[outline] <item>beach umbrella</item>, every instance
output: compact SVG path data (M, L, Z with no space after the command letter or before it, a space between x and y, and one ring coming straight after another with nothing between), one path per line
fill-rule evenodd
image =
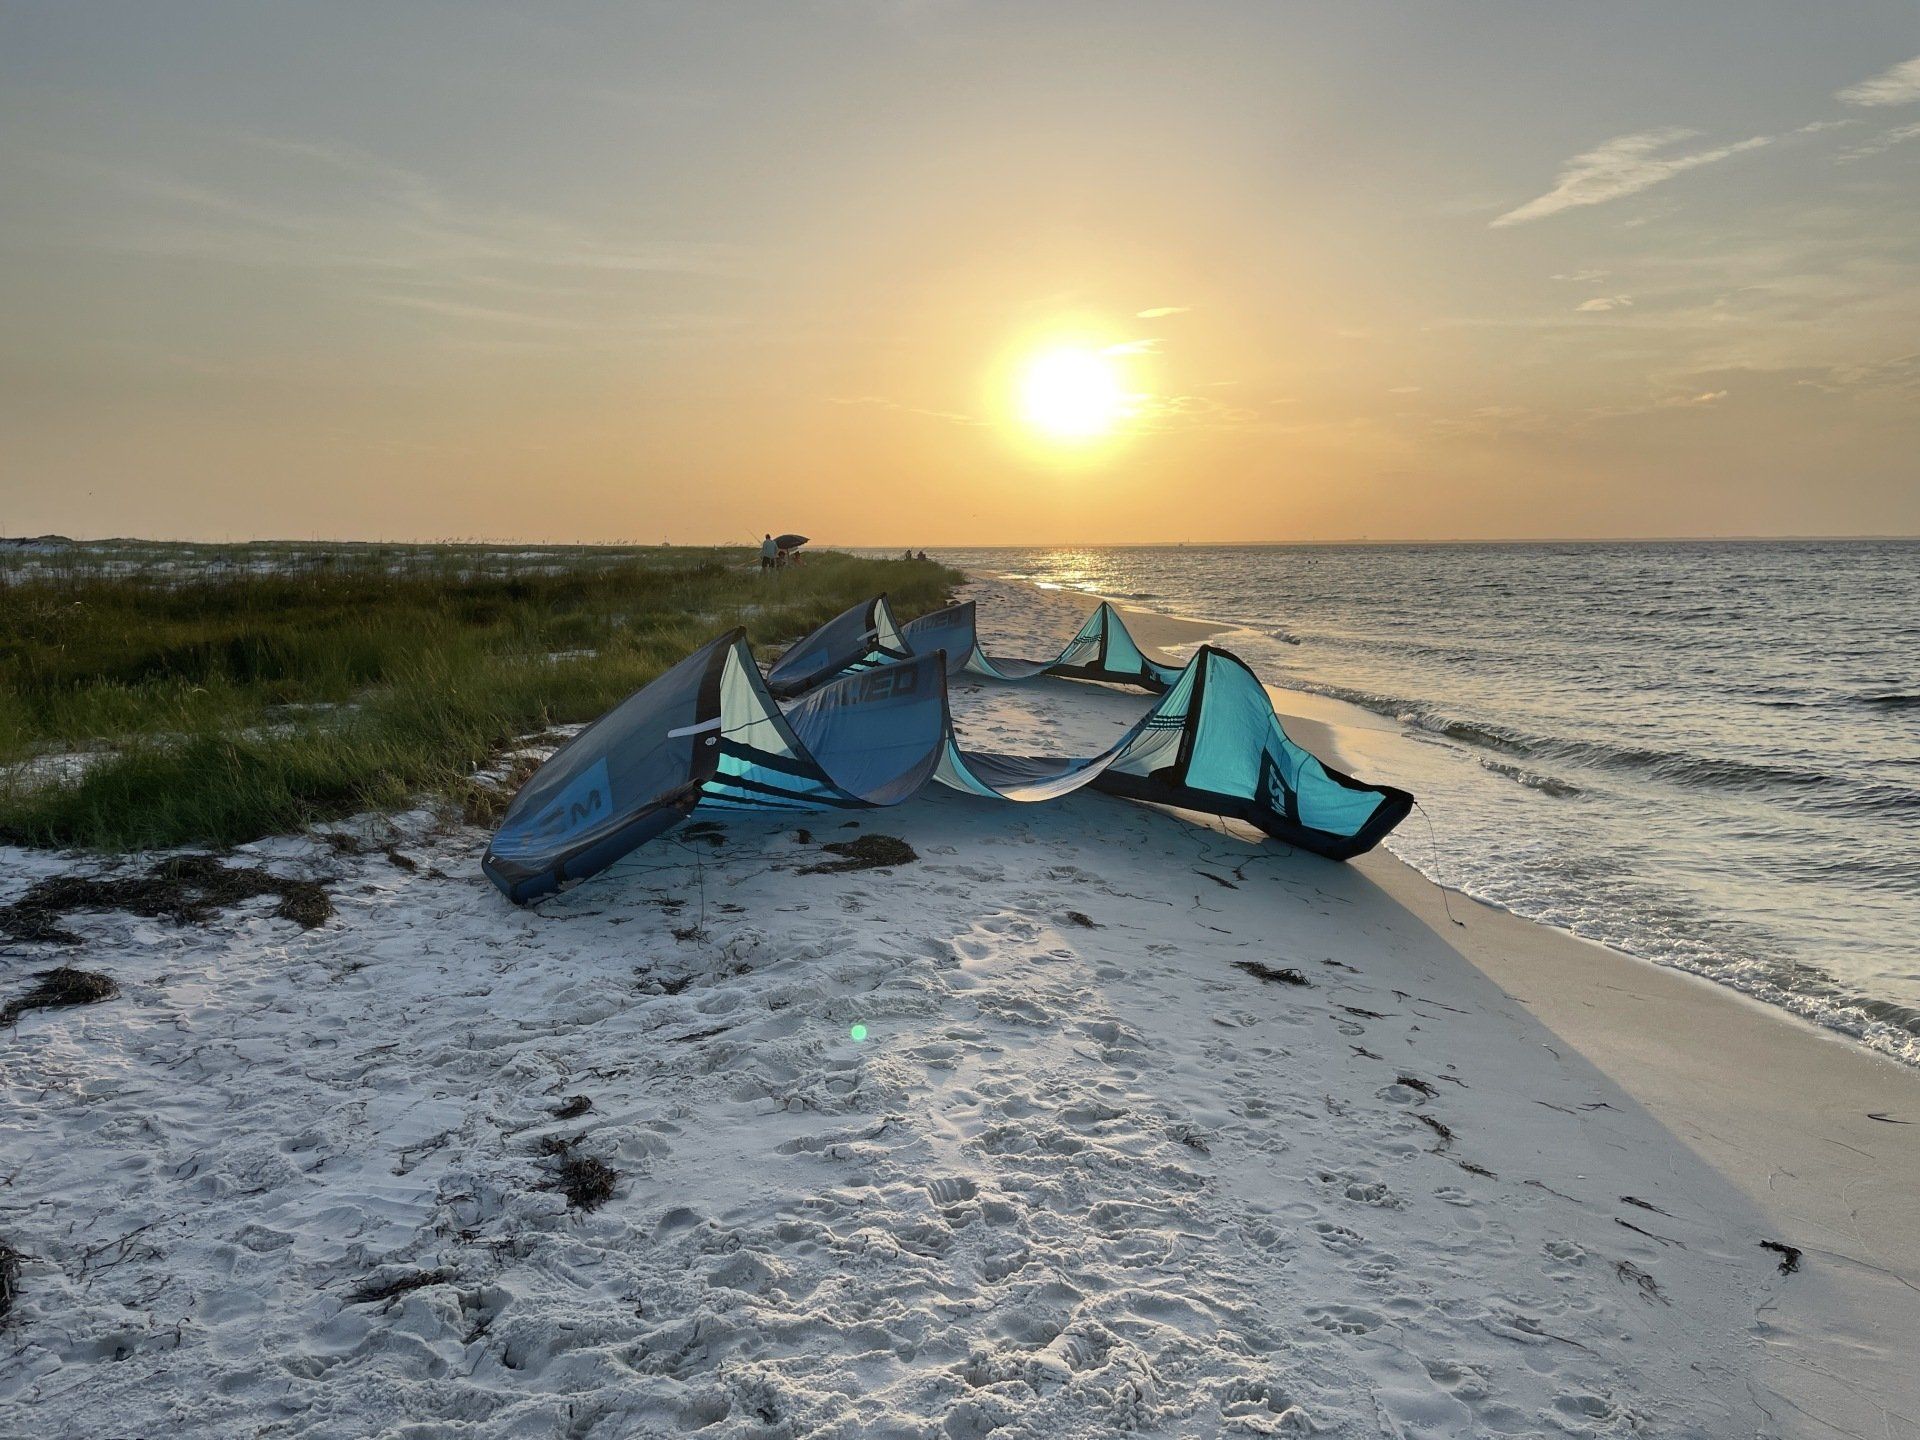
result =
M784 534L775 538L775 545L781 549L790 550L799 548L809 542L809 537L796 534Z

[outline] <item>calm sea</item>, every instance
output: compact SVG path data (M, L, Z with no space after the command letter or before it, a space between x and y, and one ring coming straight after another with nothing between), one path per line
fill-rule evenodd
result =
M1356 772L1414 790L1434 827L1413 816L1388 843L1398 855L1435 879L1520 914L1721 981L1920 1064L1920 542L1802 542L943 550L937 558L972 570L1074 588L1241 627L1221 639L1277 686L1344 701L1342 743Z

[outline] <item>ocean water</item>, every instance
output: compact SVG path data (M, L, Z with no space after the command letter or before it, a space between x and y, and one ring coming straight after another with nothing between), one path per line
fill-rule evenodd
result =
M1436 880L1535 920L1721 981L1920 1064L1920 541L943 550L936 558L976 571L1087 591L1237 627L1221 638L1275 686L1339 700L1342 745L1355 772L1412 789L1423 806L1388 842L1395 853Z

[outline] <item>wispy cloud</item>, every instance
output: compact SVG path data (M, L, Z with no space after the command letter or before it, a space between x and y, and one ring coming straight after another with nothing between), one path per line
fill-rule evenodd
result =
M1116 356L1145 354L1160 351L1163 342L1157 338L1141 338L1111 344L1105 347L1103 353Z
M1920 352L1912 352L1884 360L1862 363L1830 366L1802 375L1793 383L1826 392L1890 390L1899 392L1920 391Z
M1685 385L1684 380L1675 382L1656 382L1654 388L1645 396L1592 405L1571 418L1575 429L1583 429L1590 426L1604 426L1624 421L1628 422L1690 410L1701 411L1717 405L1732 393L1730 388L1703 389L1691 388L1673 388L1674 384Z
M1920 122L1891 128L1841 153L1837 158L1843 163L1855 162L1875 156L1909 140L1920 138Z
M1265 418L1257 407L1214 396L1191 394L1135 396L1132 411L1133 428L1141 432L1162 432L1184 429L1244 430L1259 427Z
M1920 102L1920 56L1916 56L1879 74L1836 92L1836 98L1846 103L1862 106L1888 106Z
M1492 443L1543 435L1562 427L1563 420L1545 411L1526 405L1495 404L1464 411L1445 412L1425 418L1422 423L1426 433L1443 439L1480 443Z
M1770 143L1772 136L1757 136L1732 144L1680 154L1662 153L1700 133L1686 128L1666 128L1622 135L1567 161L1551 190L1495 218L1490 224L1494 229L1540 219L1570 209L1594 205L1636 194L1676 175Z
M913 405L884 396L872 395L826 397L828 403L839 406L876 408L925 417L963 426L980 426L989 423L981 417L967 413Z
M1598 283L1608 278L1611 272L1600 269L1585 269L1575 271L1555 274L1549 277L1555 281L1577 283Z
M1574 307L1576 312L1589 313L1605 312L1630 307L1634 304L1632 298L1623 294L1613 296L1595 297L1582 302Z
M1157 319L1190 312L1191 306L1160 306L1141 310L1136 313L1136 318L1143 319Z
M1203 382L1188 393L1138 394L1130 397L1130 428L1138 433L1168 433L1178 431L1250 432L1299 434L1333 427L1341 423L1317 409L1310 418L1300 416L1301 396L1272 392L1258 382L1228 380Z
M199 144L190 169L140 157L104 159L69 150L12 145L0 159L49 175L108 206L115 223L91 227L84 244L119 253L253 269L303 271L313 280L382 305L486 328L630 335L712 327L694 316L657 316L649 284L664 276L721 278L737 272L741 255L731 246L590 229L538 211L459 201L428 176L345 146L237 133Z

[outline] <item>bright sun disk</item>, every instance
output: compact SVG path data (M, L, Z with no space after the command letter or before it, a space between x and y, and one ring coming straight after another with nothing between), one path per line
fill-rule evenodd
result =
M1057 440L1089 440L1109 433L1124 412L1125 396L1113 360L1098 351L1073 346L1044 351L1026 362L1019 373L1018 390L1021 417L1033 428Z

